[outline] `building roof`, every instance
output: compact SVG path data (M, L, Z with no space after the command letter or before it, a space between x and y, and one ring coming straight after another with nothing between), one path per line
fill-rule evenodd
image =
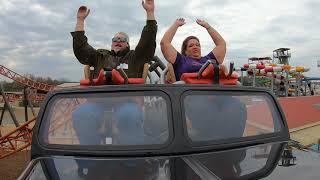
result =
M66 88L75 87L79 87L80 85L80 83L64 83L59 85L58 85L54 88L57 89Z
M269 60L272 60L271 57L250 57L252 58L248 58L248 60L255 61Z
M275 50L273 51L287 51L291 49L289 48L279 48Z

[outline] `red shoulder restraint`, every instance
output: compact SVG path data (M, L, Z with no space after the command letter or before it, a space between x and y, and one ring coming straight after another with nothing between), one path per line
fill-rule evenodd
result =
M199 80L198 77L198 73L183 73L180 79L188 84L213 84L213 79L214 69L212 64L211 64L203 71L202 76ZM219 71L219 84L222 85L236 85L238 80L238 76L234 74L230 77L228 78L225 72L225 70L224 66L220 66Z
M106 77L105 76L103 68L102 71L101 69L97 78L92 80L92 84L93 86L106 85L107 83ZM121 75L117 70L113 69L112 72L112 83L117 85L124 84L125 80L124 79ZM144 84L144 82L145 82L143 78L128 78L128 84ZM91 85L90 84L90 80L86 79L82 79L84 80L80 80L80 85L87 86ZM109 81L108 83L110 83Z

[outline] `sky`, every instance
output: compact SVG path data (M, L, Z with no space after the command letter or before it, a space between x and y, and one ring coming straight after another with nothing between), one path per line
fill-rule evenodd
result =
M320 68L317 68L317 62L320 58L320 15L320 0L248 0L244 1L234 0L155 0L155 13L158 24L157 45L156 55L165 61L161 52L159 43L163 35L168 28L176 19L181 17L185 18L187 23L183 27L179 28L172 42L175 48L179 50L185 37L192 35L199 37L202 48L202 54L206 56L215 46L206 30L195 23L196 18L205 20L221 34L227 43L227 51L225 63L232 61L238 66L242 66L249 57L259 57L272 56L273 50L284 47L291 49L292 56L290 61L291 65L300 65L312 68L306 75L320 77ZM131 48L135 47L139 40L142 28L145 24L146 14L139 0L92 0L88 1L74 0L70 1L60 0L51 1L47 0L0 0L0 64L20 74L33 74L37 76L48 77L76 82L83 78L83 65L79 63L73 53L71 32L75 29L77 8L82 5L86 5L91 11L85 22L85 32L90 44L97 49L110 49L111 39L116 32L122 31L129 34ZM8 80L1 76L2 80Z

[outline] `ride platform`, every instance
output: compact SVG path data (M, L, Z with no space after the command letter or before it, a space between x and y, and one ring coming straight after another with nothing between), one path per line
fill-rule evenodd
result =
M289 129L291 136L291 138L300 142L305 145L310 145L318 142L320 138L320 96L302 96L298 97L284 97L278 98L280 104L285 114Z

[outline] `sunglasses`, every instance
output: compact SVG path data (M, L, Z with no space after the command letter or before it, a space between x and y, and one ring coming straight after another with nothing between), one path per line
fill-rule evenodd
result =
M127 42L127 38L125 37L113 37L112 40L112 42L123 42L121 43Z

